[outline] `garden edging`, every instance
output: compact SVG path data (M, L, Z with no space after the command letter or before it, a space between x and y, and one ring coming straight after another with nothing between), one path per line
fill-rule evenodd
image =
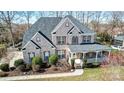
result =
M84 71L82 70L84 69L77 69L73 72L59 73L54 74L50 74L36 75L32 75L20 76L6 77L0 78L0 81L6 81L19 80L27 80L34 79L47 78L61 77L74 76L82 75Z

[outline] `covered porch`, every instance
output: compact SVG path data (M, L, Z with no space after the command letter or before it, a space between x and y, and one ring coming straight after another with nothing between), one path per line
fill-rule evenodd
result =
M69 59L71 60L72 58L84 60L85 58L87 61L87 63L98 62L102 62L104 60L110 60L108 59L109 57L111 52L111 48L108 47L104 45L94 44L88 44L84 45L76 45L70 46L69 51L70 49L70 55Z

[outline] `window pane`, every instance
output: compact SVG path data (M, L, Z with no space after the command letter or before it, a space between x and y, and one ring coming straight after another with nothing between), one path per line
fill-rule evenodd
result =
M87 38L87 42L91 42L91 36L88 36Z
M86 43L86 38L87 40L86 36L83 36L83 42Z
M57 44L61 44L61 40L60 42L61 38L60 36L57 36L56 40L57 42Z
M58 57L61 59L65 58L65 51L63 50L58 50Z

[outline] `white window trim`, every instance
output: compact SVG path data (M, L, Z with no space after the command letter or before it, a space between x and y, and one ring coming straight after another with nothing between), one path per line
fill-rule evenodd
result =
M58 55L59 55L61 59L63 54L64 56L65 54L65 50L56 50L58 51Z
M56 36L56 37L60 37L60 44L58 44L58 40L57 43L57 45L64 45L66 44L66 37L65 40L65 44L61 43L64 41L62 38L67 36ZM56 39L57 39L58 38L56 38Z
M90 43L92 38L93 37L89 35L86 36L86 35L83 36L83 43ZM88 41L88 36L89 36L91 37L90 42L88 42L89 40ZM84 42L84 38L84 36L87 38L85 40L87 42Z

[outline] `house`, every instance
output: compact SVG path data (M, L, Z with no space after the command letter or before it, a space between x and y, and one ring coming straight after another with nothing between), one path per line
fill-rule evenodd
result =
M116 49L124 51L124 34L118 34L120 35L116 35L114 38L114 42L112 46L113 49Z
M25 32L23 39L23 47L22 49L25 62L30 63L31 63L32 57L37 56L41 56L44 61L44 62L48 62L48 59L51 54L55 54L56 53L59 57L60 60L66 60L70 63L72 58L83 59L87 59L87 62L101 62L110 55L111 48L107 46L96 43L96 33L90 30L90 29L83 25L76 19L72 16L68 15L63 18L59 17L42 17L35 23L32 26L29 30Z

